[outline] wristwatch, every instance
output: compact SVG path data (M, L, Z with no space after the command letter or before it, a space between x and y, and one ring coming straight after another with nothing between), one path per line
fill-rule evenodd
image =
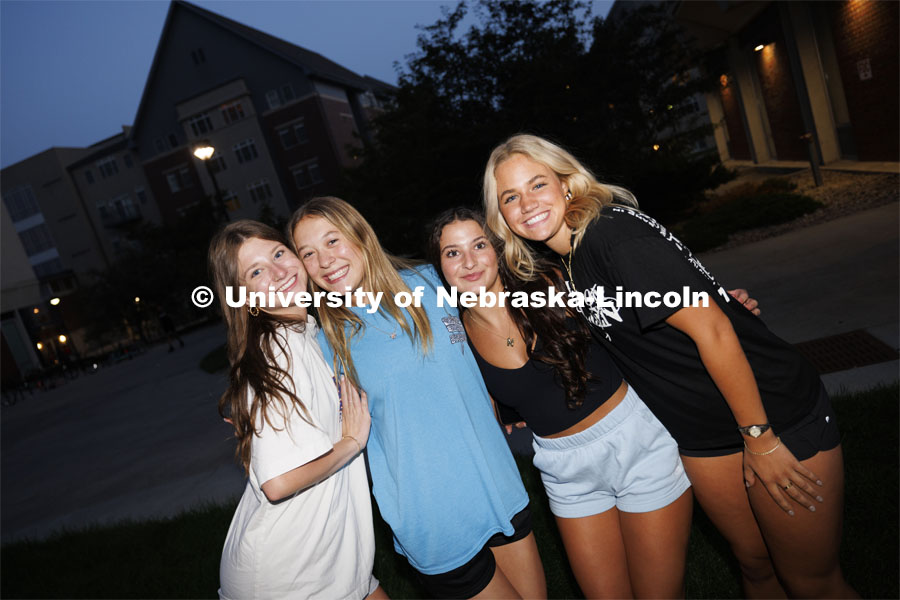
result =
M739 427L738 430L742 435L748 436L755 439L760 437L760 436L771 428L771 424L763 424L751 425L743 427Z

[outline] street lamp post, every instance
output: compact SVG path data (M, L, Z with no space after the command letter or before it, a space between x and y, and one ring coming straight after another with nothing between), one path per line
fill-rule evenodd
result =
M193 154L205 164L209 176L212 182L214 189L213 212L215 218L218 212L226 223L229 219L228 212L221 201L222 197L216 178L211 165L211 159L215 152L215 148L207 141L205 141L195 148Z

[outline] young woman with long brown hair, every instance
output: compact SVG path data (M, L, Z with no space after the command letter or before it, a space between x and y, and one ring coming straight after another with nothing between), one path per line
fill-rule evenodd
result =
M289 225L298 256L307 269L313 291L361 291L383 295L380 306L320 307L324 346L337 368L368 394L372 415L372 431L367 452L375 497L381 513L394 532L395 550L406 557L431 595L438 597L537 598L546 596L544 576L530 524L528 498L503 435L492 419L491 404L454 307L439 308L436 299L440 280L431 266L415 266L388 255L361 214L348 203L334 197L313 199L296 211ZM401 307L401 295L419 291L420 303Z
M534 437L534 464L539 470L575 577L586 598L675 598L683 596L685 562L692 507L688 481L679 458L677 444L623 378L604 348L592 339L586 325L562 307L512 307L491 302L465 309L462 315L468 340L494 402L513 409L530 424ZM547 293L549 287L564 289L562 278L552 264L542 261L533 281L516 281L498 260L495 237L485 230L483 216L469 208L456 208L443 213L433 222L427 250L431 262L440 268L446 283L461 293Z
M221 416L233 424L238 444L237 455L249 478L229 529L220 565L220 596L224 598L386 598L372 572L374 549L371 508L364 463L360 455L367 442L370 424L367 399L343 378L340 383L340 401L331 368L325 363L316 340L317 322L301 307L231 307L226 304L226 287L245 286L249 292L298 292L306 288L307 274L281 233L262 223L244 220L229 224L213 238L209 251L209 264L227 328L227 348L230 366L228 388L218 403Z
M679 444L684 464L700 505L729 542L741 566L746 594L751 597L853 597L856 593L846 584L838 561L843 501L843 463L835 416L816 370L788 344L770 332L761 321L733 302L716 280L673 234L638 209L633 194L622 188L601 184L571 153L537 136L516 135L494 149L485 168L483 198L489 228L504 241L504 261L517 278L532 279L535 256L524 240L543 243L559 256L569 289L584 294L585 306L579 309L606 345L625 376ZM660 302L669 294L681 294L684 289L708 294L708 305L675 306L675 302ZM636 292L646 299L640 305L622 306L611 301L618 286L626 293Z

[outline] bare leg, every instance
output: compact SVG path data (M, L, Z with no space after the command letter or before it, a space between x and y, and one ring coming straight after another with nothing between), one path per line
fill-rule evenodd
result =
M558 528L565 546L569 562L581 590L586 598L633 598L624 541L620 525L620 512L614 507L602 513L580 518L568 518L556 517Z
M493 577L486 588L472 598L487 600L496 599L519 599L521 597L506 577L498 564Z
M524 538L509 544L490 548L494 555L497 565L497 570L502 573L521 598L541 600L547 598L547 592L545 576L533 532Z
M691 457L682 455L683 464L692 484L695 497L708 517L728 542L740 565L742 576L744 592L748 598L787 598L786 593L777 578L765 543L751 508L743 477L743 464L741 452L719 457ZM762 491L762 484L757 484Z
M843 498L844 483L842 451L839 447L819 453L802 463L819 477L824 485L816 490L825 500L821 503L813 500L794 506L794 516L789 516L773 500L760 481L748 490L750 502L757 518L779 576L792 597L821 598L858 598L857 593L845 582L839 563L839 552L842 530ZM815 513L807 509L809 505L815 506Z
M627 557L628 569L632 589L636 598L684 598L684 580L687 546L690 533L693 502L690 490L686 490L677 500L662 508L651 512L641 513L620 512L620 522Z

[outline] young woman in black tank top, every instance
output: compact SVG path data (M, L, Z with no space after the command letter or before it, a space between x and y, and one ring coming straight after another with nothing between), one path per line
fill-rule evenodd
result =
M626 383L604 348L592 340L585 326L561 309L509 309L495 305L470 307L461 314L469 342L494 401L510 407L524 418L535 434L535 465L541 472L573 571L586 597L682 597L686 548L690 527L692 501L689 484L681 466L675 442ZM495 293L505 290L498 268L498 254L484 230L482 215L467 209L455 209L442 214L433 225L427 250L447 283L460 293L485 291ZM527 283L505 280L510 289L522 284L532 292L562 283L559 273L549 269L539 281Z

